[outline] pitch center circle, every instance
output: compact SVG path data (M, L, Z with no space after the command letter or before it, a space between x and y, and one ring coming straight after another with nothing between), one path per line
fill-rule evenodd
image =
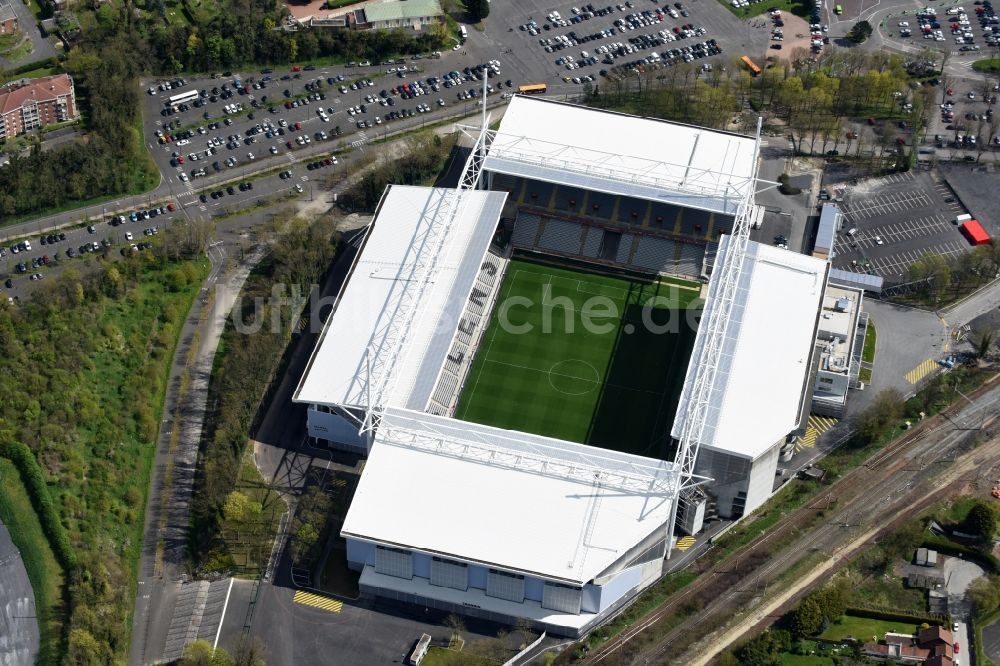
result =
M597 388L600 382L600 374L594 366L588 362L581 359L566 359L553 364L547 374L549 382L553 389L562 394L574 396L583 395L593 391Z

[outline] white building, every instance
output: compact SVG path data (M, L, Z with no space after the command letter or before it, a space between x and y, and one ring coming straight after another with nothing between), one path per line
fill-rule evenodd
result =
M367 455L364 471L342 529L350 566L360 571L362 593L511 623L521 617L553 633L577 637L596 625L659 577L673 531L671 519L685 477L677 464L453 419L454 409L507 267L508 254L493 242L507 220L514 248L649 273L710 274L705 317L710 315L723 286L710 266L729 266L727 232L752 200L758 144L750 137L518 96L512 99L498 130L482 134L462 177L476 169L480 191L392 186L385 193L293 399L308 404L308 434L316 441ZM779 448L799 423L807 402L809 369L828 265L825 261L749 242L714 384L695 472L714 479L707 487L725 518L751 512L771 494ZM699 330L672 434L676 438L687 416L695 368L706 361L709 333Z
M818 362L812 400L812 411L817 414L838 417L845 413L849 389L859 388L858 379L868 317L862 311L863 293L861 289L838 286L831 283L827 287L821 309L816 341Z
M450 419L472 357L469 351L484 328L508 260L489 251L505 193L391 186L386 193L293 399L308 404L309 436L369 456L341 533L347 541L349 566L360 571L362 593L511 623L526 617L541 629L578 637L659 577L666 548L672 506L679 479L673 463ZM392 374L382 401L386 406L370 439L358 434L381 376L379 366ZM413 276L422 261L434 261L434 278L425 289L416 289ZM442 233L433 233L432 223L453 214L453 223ZM407 310L417 317L410 328L395 330Z
M714 479L707 488L723 518L738 518L751 512L769 498L773 490L779 452L789 434L798 428L811 392L808 383L819 308L826 284L827 261L750 241L744 258L738 291L721 351L719 371L711 392L708 417L701 440L695 473ZM698 364L705 363L707 337L700 330L691 356L681 405L691 399L692 381ZM721 286L715 279L710 284L703 321L707 321ZM688 413L681 408L673 426L673 437L679 437ZM729 245L727 235L720 245L718 263L723 262Z

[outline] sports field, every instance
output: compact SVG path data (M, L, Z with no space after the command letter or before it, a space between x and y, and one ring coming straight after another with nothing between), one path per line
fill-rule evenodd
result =
M687 311L700 294L700 285L673 279L646 281L593 274L515 259L510 264L490 322L465 385L456 414L457 418L505 428L519 430L631 453L657 457L669 456L669 434L696 332Z

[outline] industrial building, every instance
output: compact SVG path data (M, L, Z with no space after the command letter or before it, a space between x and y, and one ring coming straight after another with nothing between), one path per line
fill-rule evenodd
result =
M771 495L779 452L808 410L815 343L829 262L748 241L748 229L761 216L753 201L760 138L614 113L515 95L497 130L479 129L457 189L391 186L386 190L293 398L308 405L308 433L315 443L358 453L368 458L342 529L349 566L360 572L361 593L513 624L520 617L557 635L580 636L603 621L658 578L673 544L676 518L690 534L699 530L710 503L719 516L733 519L751 512ZM645 456L457 419L454 415L483 335L499 305L501 287L513 255L596 273L637 276L678 275L703 281L705 303L672 427L666 430L674 455Z

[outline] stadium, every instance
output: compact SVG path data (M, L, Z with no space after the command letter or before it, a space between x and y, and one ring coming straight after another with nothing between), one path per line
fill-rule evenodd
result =
M582 636L658 579L676 539L674 524L695 535L708 511L727 518L750 512L770 495L779 451L802 420L819 304L825 285L827 262L750 242L759 138L515 96L496 130L479 129L457 188L388 186L293 398L308 405L307 432L315 442L366 456L364 470L341 530L363 594L512 624L521 617L556 635Z

